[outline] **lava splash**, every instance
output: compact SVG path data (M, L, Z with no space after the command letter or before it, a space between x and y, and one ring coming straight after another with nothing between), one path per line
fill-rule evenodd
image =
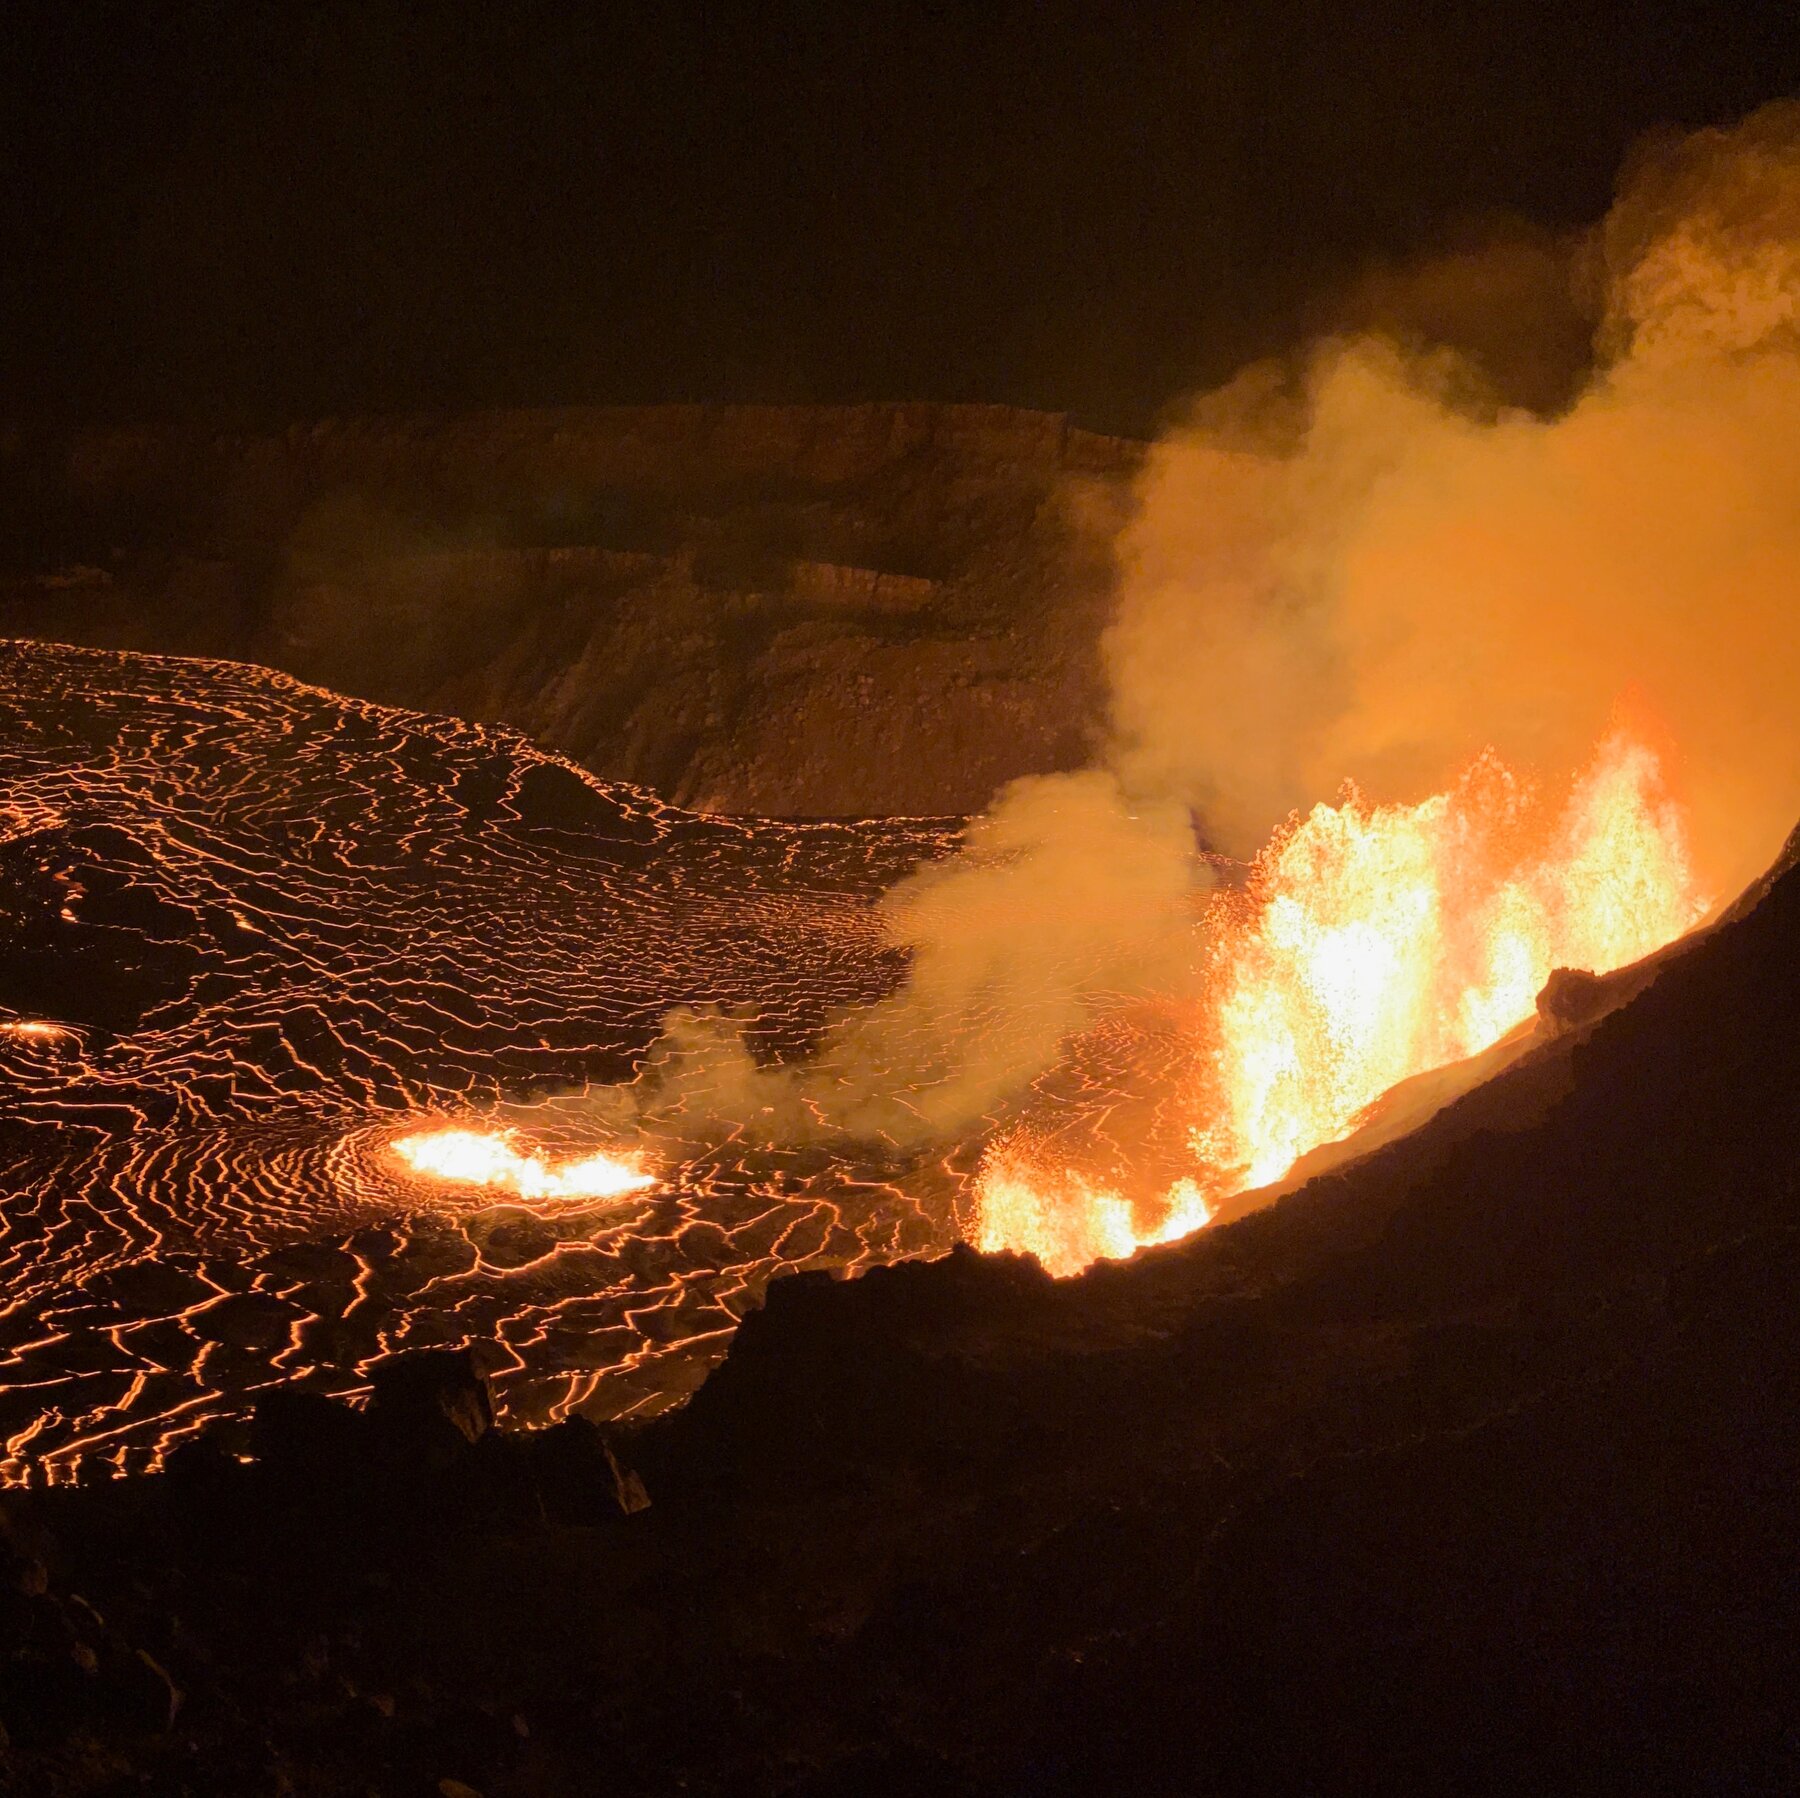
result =
M1214 899L1203 925L1204 978L1185 1105L1193 1171L1139 1199L1068 1166L1046 1145L1021 1132L990 1151L978 1182L978 1243L1033 1253L1058 1275L1185 1234L1207 1221L1220 1199L1279 1181L1307 1151L1349 1136L1376 1099L1409 1077L1481 1053L1533 1015L1537 995L1558 966L1607 973L1653 952L1697 924L1712 906L1689 862L1686 825L1655 750L1637 734L1622 729L1605 740L1558 808L1546 807L1541 791L1489 753L1479 757L1450 789L1413 804L1370 805L1356 789L1287 823L1254 862L1246 888Z

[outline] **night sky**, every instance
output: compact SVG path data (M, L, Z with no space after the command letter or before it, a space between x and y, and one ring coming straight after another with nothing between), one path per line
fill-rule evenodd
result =
M0 417L47 424L160 416L242 424L337 411L491 403L687 399L982 398L1071 410L1101 428L1145 430L1175 395L1281 343L1372 263L1417 254L1499 216L1560 228L1599 216L1627 145L1647 127L1722 122L1800 85L1800 7L1364 4L1100 5L509 4L467 7L164 0L160 4L31 3L5 9Z

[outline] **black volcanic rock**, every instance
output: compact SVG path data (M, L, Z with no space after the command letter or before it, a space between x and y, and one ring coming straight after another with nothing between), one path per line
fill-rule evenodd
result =
M1590 1022L1608 1006L1608 990L1604 982L1591 971L1565 968L1554 969L1536 1001L1538 1017L1554 1028L1564 1029Z
M1031 1329L1054 1300L1053 1283L1034 1259L1010 1255L984 1256L960 1243L942 1260L878 1268L851 1282L820 1271L773 1283L764 1306L743 1320L725 1364L706 1382L666 1433L675 1463L668 1475L678 1487L721 1480L736 1494L791 1496L856 1481L871 1461L932 1461L950 1443L952 1457L1006 1455L1015 1422L993 1408L979 1361L987 1345L1016 1328Z
M476 1442L493 1424L493 1409L486 1380L477 1370L470 1351L464 1350L420 1350L398 1356L374 1369L369 1417L374 1426L396 1437L424 1439L441 1434L446 1428L465 1444Z
M552 1524L591 1525L648 1509L650 1500L641 1478L623 1464L604 1430L578 1415L526 1436L521 1444L542 1515Z
M257 1396L248 1437L248 1449L258 1465L281 1481L310 1491L343 1482L367 1454L371 1433L367 1417L318 1393L279 1385ZM197 1459L192 1467L201 1479L207 1476Z

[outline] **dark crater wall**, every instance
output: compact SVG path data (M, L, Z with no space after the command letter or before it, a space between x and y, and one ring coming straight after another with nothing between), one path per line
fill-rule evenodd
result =
M1099 712L1094 643L1104 618L1108 571L1099 520L1118 505L1143 446L1074 429L1064 417L995 407L898 404L847 407L591 408L319 422L261 438L135 430L68 438L0 435L0 634L255 660L361 697L510 725L603 776L647 785L685 805L770 816L936 815L977 809L1010 777L1079 764Z

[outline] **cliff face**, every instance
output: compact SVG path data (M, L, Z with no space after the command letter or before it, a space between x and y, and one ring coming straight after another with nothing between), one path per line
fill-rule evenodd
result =
M1116 502L1142 446L1079 431L1059 416L977 406L873 405L852 407L596 408L494 412L453 419L332 420L257 439L121 431L59 443L8 443L0 629L14 635L254 659L361 696L515 726L601 775L650 785L689 805L796 817L974 810L1005 780L1078 762L1097 714L1093 642L1103 620L1107 573L1102 545L1082 521Z

